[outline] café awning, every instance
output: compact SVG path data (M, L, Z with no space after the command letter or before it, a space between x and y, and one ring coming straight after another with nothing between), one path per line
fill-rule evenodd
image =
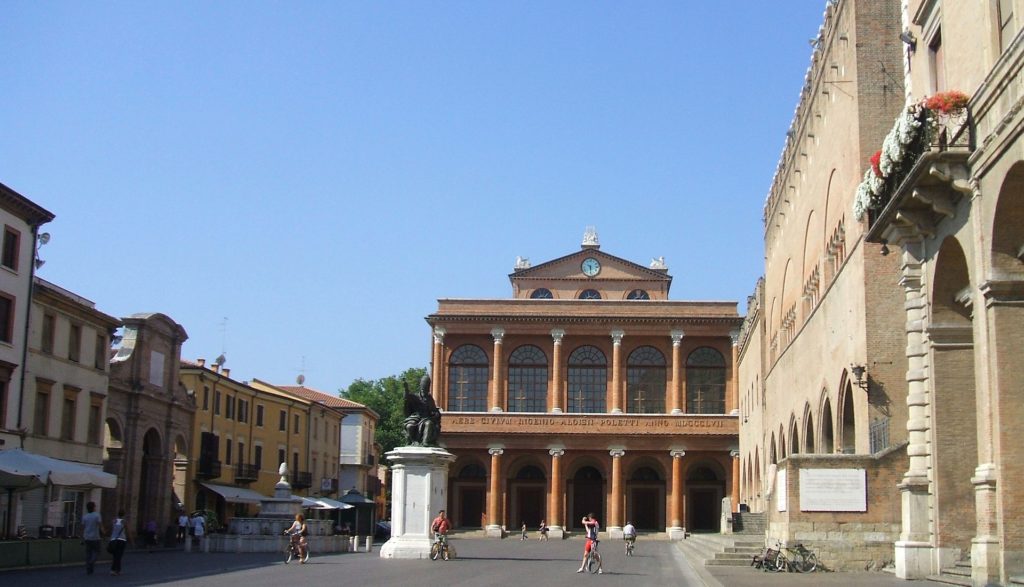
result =
M0 488L27 489L38 486L49 484L69 487L114 488L117 484L117 476L103 472L99 466L64 460L28 452L21 449L11 449L9 450L0 450Z
M303 497L303 507L311 509L334 510L350 509L354 506L324 497Z
M216 493L223 497L226 502L231 503L260 504L261 501L269 498L253 490L237 487L227 486L203 482L199 484L207 489Z

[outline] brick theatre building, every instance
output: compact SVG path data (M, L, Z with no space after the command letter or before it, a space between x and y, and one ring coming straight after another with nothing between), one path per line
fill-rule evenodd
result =
M718 530L723 496L738 502L738 434L734 340L741 321L734 302L686 302L667 299L672 279L661 259L646 267L601 251L594 231L588 230L580 250L534 267L521 258L510 276L512 299L440 299L437 311L426 318L433 332L432 393L443 413L441 444L458 457L449 472L449 515L458 528L484 528L488 535L500 535L502 528L517 530L524 521L533 531L544 519L555 537L580 527L580 518L592 511L613 537L629 519L642 531L663 532L680 539L685 530Z

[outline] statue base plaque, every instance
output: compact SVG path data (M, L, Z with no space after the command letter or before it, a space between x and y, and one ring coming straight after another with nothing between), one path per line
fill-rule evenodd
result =
M440 510L447 508L448 469L456 457L442 448L434 447L405 446L396 448L385 455L392 465L392 490L391 537L380 549L381 558L406 559L428 559L433 540L430 524Z

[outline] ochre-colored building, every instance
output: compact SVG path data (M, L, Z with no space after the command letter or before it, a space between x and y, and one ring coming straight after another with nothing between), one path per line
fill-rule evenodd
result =
M579 251L533 267L520 258L511 276L512 299L440 299L437 311L426 318L433 332L432 393L443 413L441 444L458 457L450 470L449 514L457 528L485 528L488 535L500 535L502 528L537 527L543 519L555 537L579 527L584 513L593 512L613 537L629 519L640 529L681 537L685 529L718 530L723 496L737 503L738 469L734 336L741 323L734 302L689 302L668 300L671 279L661 259L646 267L601 251L595 232L589 230Z

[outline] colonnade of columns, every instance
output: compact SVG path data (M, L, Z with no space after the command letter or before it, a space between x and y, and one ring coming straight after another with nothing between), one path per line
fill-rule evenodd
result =
M686 404L684 359L681 348L684 330L674 329L669 332L672 346L671 357L671 372L666 391L666 407L668 412L675 414L684 413ZM495 327L490 332L493 342L493 349L491 361L491 378L488 385L488 412L502 412L505 408L507 391L504 378L503 345L506 332L505 328ZM627 334L623 329L612 329L609 334L612 340L611 377L608 401L609 412L615 414L623 413L627 403L625 395L627 391L623 376L624 360L621 343ZM561 414L566 408L562 404L566 383L562 380L563 342L566 332L563 328L555 328L550 331L552 343L548 350L552 359L551 387L548 400L548 412ZM444 341L447 331L443 326L436 326L433 331L434 339L432 357L432 393L437 404L442 407L447 405L446 398L444 350ZM729 406L733 408L737 406L735 376L728 376L726 380L726 396L730 399ZM733 373L736 362L736 338L733 334L731 360L727 365L727 372Z
M565 482L563 468L563 460L566 448L551 448L548 452L550 459L550 480L547 490L545 521L547 520L551 537L560 539L568 529L562 522L570 523L564 510L565 498ZM666 530L670 539L683 539L685 532L686 508L685 495L687 488L684 474L683 459L687 452L681 449L671 449L669 453L671 460L671 477L669 481L669 505L666 523ZM611 448L608 453L611 459L610 476L610 501L608 505L605 527L611 538L621 537L625 519L625 481L623 473L622 460L627 451L623 448ZM490 457L490 467L485 530L488 536L500 537L502 532L502 508L504 493L503 457L505 448L496 446L488 449ZM729 492L734 505L738 503L739 481L739 451L730 451L732 462Z

